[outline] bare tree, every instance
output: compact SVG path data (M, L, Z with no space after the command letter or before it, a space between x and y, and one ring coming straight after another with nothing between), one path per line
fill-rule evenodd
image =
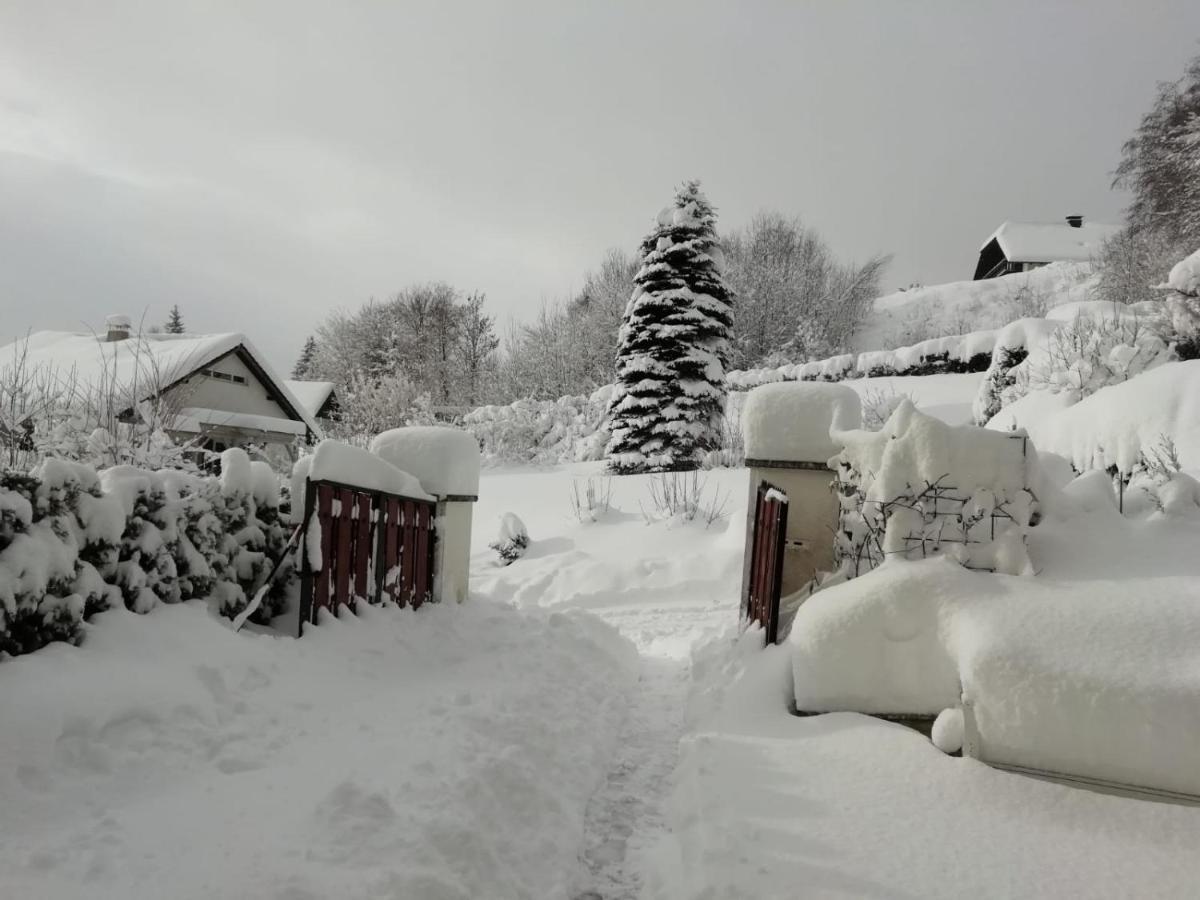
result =
M487 389L485 382L491 373L495 352L499 345L499 341L495 334L493 318L483 313L484 296L481 292L469 295L462 306L461 319L458 334L458 351L462 365L462 400L469 406L476 406Z

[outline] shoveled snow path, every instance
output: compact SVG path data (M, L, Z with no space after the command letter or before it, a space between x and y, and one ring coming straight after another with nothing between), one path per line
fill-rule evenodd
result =
M665 809L678 759L679 742L685 726L685 711L690 682L690 651L693 641L717 628L728 625L729 606L708 602L591 610L635 642L641 654L641 672L607 777L588 803L580 874L572 900L628 900L641 896L647 851L656 846L668 828Z

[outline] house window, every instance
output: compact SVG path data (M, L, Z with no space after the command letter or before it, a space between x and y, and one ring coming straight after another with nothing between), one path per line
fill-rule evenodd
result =
M237 384L246 384L246 378L241 375L226 373L211 369L202 369L199 374L216 380L229 382Z

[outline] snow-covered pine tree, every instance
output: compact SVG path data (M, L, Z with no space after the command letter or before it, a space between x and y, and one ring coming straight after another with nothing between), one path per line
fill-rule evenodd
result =
M624 315L618 341L617 381L609 407L611 436L606 453L610 470L620 474L687 470L699 467L707 453L719 448L721 419L725 394L724 378L732 319L731 295L721 275L721 255L715 228L715 212L694 180L681 186L672 204L662 211L640 247L641 266L634 279L635 286Z
M314 337L310 335L306 340L292 372L292 378L296 380L307 380L312 376L317 349L317 345Z
M180 334L185 333L185 328L181 313L177 304L174 304L169 313L168 319L164 327L165 333Z

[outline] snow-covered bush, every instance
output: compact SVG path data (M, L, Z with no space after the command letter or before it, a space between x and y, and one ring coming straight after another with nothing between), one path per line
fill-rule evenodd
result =
M71 552L68 533L56 528L58 516L47 516L45 507L38 503L39 479L10 471L0 473L0 651L15 655L32 651L52 641L78 643L81 638L84 600L74 589L77 556Z
M58 459L46 459L30 474L0 469L0 651L14 655L30 652L52 641L79 642L87 618L120 604L137 613L147 613L159 604L195 599L210 599L222 615L235 616L265 579L270 561L281 558L287 538L275 475L265 463L251 463L242 450L229 450L223 455L224 475L219 479L171 470L155 472L126 465L98 472L84 464ZM284 571L253 616L262 623L284 609L291 573Z
M1129 307L1096 302L1065 311L1072 315L1032 349L1023 362L1009 370L1014 382L1001 391L1001 406L1005 406L1033 391L1039 390L1063 394L1074 403L1109 385L1117 384L1169 360L1171 356L1168 346L1150 326L1144 315Z
M566 396L553 401L521 400L505 406L485 406L468 413L463 420L463 427L479 440L483 460L489 464L518 462L523 463L548 464L601 459L609 435L604 426L605 410L612 388L609 384L586 396Z
M181 600L174 557L170 545L178 538L179 508L168 496L162 479L155 473L128 466L117 466L102 472L101 479L105 493L117 498L122 505L125 523L118 550L117 579L127 608L138 613L147 613L160 602L172 603Z
M854 577L872 569L891 557L914 559L944 552L968 567L1018 574L1029 568L1023 532L1036 513L1036 500L1028 487L1031 451L1024 438L967 426L952 426L917 411L910 401L903 401L880 431L859 430L834 432L833 439L844 448L829 461L836 472L840 509L834 557L840 577Z
M1170 272L1167 283L1162 286L1167 289L1166 306L1168 329L1168 339L1173 342L1177 356L1183 360L1200 358L1200 249L1176 264Z
M1028 357L1028 351L1024 348L1012 348L997 346L983 381L973 403L973 420L976 425L982 427L1003 409L1003 393L1017 382L1011 371Z
M515 513L509 512L502 515L498 532L497 539L488 546L496 551L502 565L510 565L524 555L530 543L528 532L522 520Z
M365 447L375 435L387 430L408 425L430 425L435 421L428 392L422 393L414 383L402 374L391 374L378 377L359 371L352 374L338 389L338 415L325 427L328 436L356 446Z
M864 391L860 397L863 427L868 430L879 431L903 401L912 402L912 395L898 392L892 387L885 389L872 387Z

